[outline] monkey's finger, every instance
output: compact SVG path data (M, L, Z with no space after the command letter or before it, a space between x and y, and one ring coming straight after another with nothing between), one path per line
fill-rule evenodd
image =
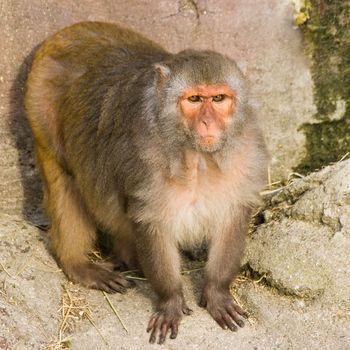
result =
M157 320L158 316L157 314L153 316L152 316L148 324L147 329L146 328L147 333L151 331L153 328Z
M244 326L244 321L238 316L236 311L235 310L233 306L229 306L231 307L228 307L227 312L228 312L230 316L239 327L243 328Z
M100 289L105 292L111 294L113 294L117 292L107 284L104 283L100 285L99 288Z
M129 280L127 276L126 279L128 283L127 288L134 288L136 285L135 281L130 279Z
M154 329L150 336L149 341L149 343L154 344L156 340L156 333Z
M219 326L225 330L227 329L227 327L226 323L222 317L221 314L219 314L215 316L213 315L214 320L219 324Z
M156 342L156 341L158 330L156 326L155 325L152 329L152 331L150 335L149 342L153 344Z
M179 325L175 324L173 325L172 325L171 329L171 333L170 337L171 339L175 339L177 337L178 333L178 326Z
M158 318L152 329L151 336L150 334L149 342L153 344L154 343L156 342L157 335L160 329L160 325L159 318Z
M223 311L222 318L224 321L226 325L230 330L234 332L238 330L238 329L233 323L231 318L228 313L224 312Z
M108 284L110 287L111 288L116 292L118 292L124 294L127 292L127 289L121 285L113 281L110 281Z
M129 281L123 276L118 273L115 277L114 275L113 282L118 284L125 288L129 288L131 285L130 281Z
M160 344L160 345L164 343L169 329L169 326L167 321L163 322L163 323L161 327L159 338L158 344Z
M126 289L123 287L113 283L112 281L108 281L106 282L102 282L100 286L100 289L111 294L113 294L117 292L123 294L127 293L126 292Z
M191 315L193 312L193 310L187 307L184 307L182 310L183 314L187 315Z
M249 316L247 312L243 310L240 306L234 303L232 304L236 312L242 316L246 318L248 318L248 316Z

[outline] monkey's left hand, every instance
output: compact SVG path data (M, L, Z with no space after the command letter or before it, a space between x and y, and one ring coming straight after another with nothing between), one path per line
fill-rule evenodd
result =
M232 331L237 331L237 324L240 328L244 327L244 323L241 316L247 318L248 314L239 306L233 302L232 297L229 291L227 290L216 288L206 288L203 293L200 303L200 306L206 308L209 313L220 326L224 329L228 328Z
M150 343L155 343L158 333L159 337L158 344L164 344L167 334L169 330L171 331L170 336L171 339L176 339L178 332L178 326L182 318L183 314L188 315L192 314L193 311L189 308L187 306L183 299L184 298L171 298L170 300L159 305L158 310L155 314L153 314L150 320L147 328L147 332L151 331L150 340L149 338Z

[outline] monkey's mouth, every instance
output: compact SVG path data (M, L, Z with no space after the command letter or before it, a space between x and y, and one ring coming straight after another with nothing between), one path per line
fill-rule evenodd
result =
M222 148L223 144L223 140L222 137L214 136L210 135L202 136L198 136L198 134L195 138L194 142L194 146L196 150L201 151L199 152L211 153L215 152Z
M200 139L200 143L204 145L213 145L217 143L218 141L218 137L216 136L209 135L205 136L201 136Z
M225 138L223 133L219 133L215 135L207 133L203 135L204 134L200 135L199 133L192 132L189 130L187 130L187 138L190 143L194 149L200 152L211 153L219 150L223 145Z

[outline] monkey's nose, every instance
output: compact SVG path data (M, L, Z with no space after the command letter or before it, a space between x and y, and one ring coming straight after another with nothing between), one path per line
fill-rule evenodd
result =
M201 119L201 123L204 124L208 129L209 127L212 123L212 118L206 117L205 117Z

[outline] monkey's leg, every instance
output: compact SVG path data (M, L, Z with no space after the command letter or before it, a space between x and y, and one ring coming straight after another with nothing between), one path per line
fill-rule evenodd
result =
M77 189L73 181L58 164L53 156L38 147L37 152L38 159L44 176L45 188L45 206L52 221L50 232L52 248L55 255L60 265L67 276L72 280L83 284L86 286L103 290L107 292L125 292L129 283L122 274L114 271L114 265L106 262L100 263L94 263L88 260L88 253L92 250L96 235L96 227L86 211Z
M175 339L178 333L178 327L183 314L188 315L192 313L192 310L188 308L185 302L182 289L179 252L175 244L168 235L156 228L148 227L138 227L136 231L137 235L136 242L138 257L144 273L150 282L159 299L156 312L152 315L147 328L147 332L151 332L149 343L154 343L159 334L158 344L162 344L165 340L168 332L170 329L170 338Z
M210 243L209 256L206 268L206 279L200 305L206 308L217 323L224 329L228 328L232 331L236 331L238 326L243 327L244 323L241 316L248 316L238 305L233 302L229 288L234 276L238 273L240 266L240 262L244 246L244 240L248 227L249 219L251 210L243 207L235 207L232 217L231 224L223 228L221 232L214 233Z
M135 241L132 230L131 225L126 225L124 224L113 237L113 251L114 259L117 265L121 267L121 269L133 270L140 269L137 256Z

